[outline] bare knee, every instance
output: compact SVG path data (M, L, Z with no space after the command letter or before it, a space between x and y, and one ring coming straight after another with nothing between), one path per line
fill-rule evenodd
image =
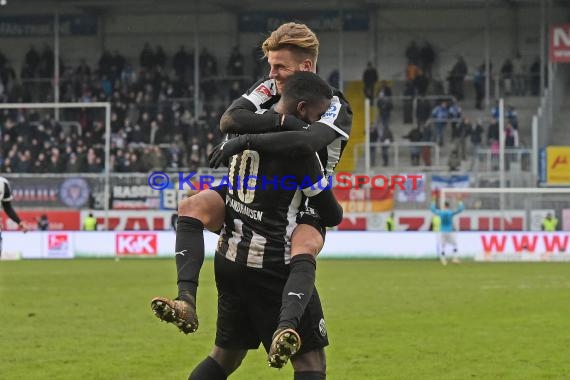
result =
M299 224L293 232L291 240L291 252L292 256L304 253L305 254L313 254L315 257L320 252L324 244L324 240L320 232L315 228L306 224Z
M306 352L300 355L294 356L290 359L295 372L313 371L326 373L326 358L325 354L324 349L319 349Z
M228 376L236 370L241 364L247 353L247 350L230 350L221 348L215 345L212 351L209 356L215 360L222 368L226 374Z
M205 190L195 195L181 200L178 209L179 216L185 216L194 218L200 220L207 229L213 231L220 229L223 223L225 215L225 205L223 200L219 194L212 190Z

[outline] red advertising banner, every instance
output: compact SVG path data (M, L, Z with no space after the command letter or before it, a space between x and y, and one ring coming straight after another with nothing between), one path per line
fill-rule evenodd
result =
M114 210L108 212L108 230L126 231L160 230L166 230L171 229L171 221L172 211L136 211L132 210L124 211L118 211ZM105 225L105 212L101 211L94 211L92 212L97 221L97 223L100 229ZM84 220L89 211L84 209L81 213L81 220Z
M343 208L345 213L368 212L379 212L392 210L394 206L394 191L389 189L357 188L348 189L334 188L333 193Z
M22 211L16 210L21 220L25 222L30 230L34 230L37 229L37 222L41 215L45 214L48 218L50 231L73 230L79 230L81 225L80 220L80 212L75 210L63 211ZM18 226L10 219L7 216L3 215L2 220L2 230L9 231L14 231L18 230Z
M560 25L555 25L551 26L550 31L550 58L551 62L562 63L566 63L570 62L570 24L564 24Z

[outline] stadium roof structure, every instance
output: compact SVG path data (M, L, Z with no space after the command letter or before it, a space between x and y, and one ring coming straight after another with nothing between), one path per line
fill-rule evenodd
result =
M550 1L553 6L563 6L570 7L570 1L566 0L316 0L309 1L305 0L288 0L284 2L261 0L172 0L166 1L160 0L14 0L7 0L7 4L21 9L33 6L51 7L64 9L73 8L80 8L87 12L99 12L109 9L115 9L128 8L137 13L163 11L186 11L211 12L221 11L230 12L238 12L256 10L281 10L285 11L302 9L315 10L337 10L343 8L347 9L410 8L440 7L451 8L483 8L487 2L490 7L539 6L542 1L546 3Z

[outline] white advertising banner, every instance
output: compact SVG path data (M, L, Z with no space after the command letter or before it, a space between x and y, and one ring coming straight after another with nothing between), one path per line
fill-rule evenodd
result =
M461 244L472 249L476 260L479 261L570 261L570 233L566 232L512 232L508 233L494 232L492 233L461 234Z
M26 234L19 232L3 232L3 251L27 259L89 257L174 257L175 234L171 231L111 232L30 232ZM474 259L478 261L570 261L570 232L454 232L460 257ZM329 231L321 257L336 258L426 258L438 258L438 234L429 232L397 232ZM205 234L205 256L212 257L216 248L218 236L209 232ZM451 254L453 247L445 246L446 253Z
M435 234L428 232L416 232L412 233L406 232L381 232L341 231L329 231L326 236L325 247L318 257L333 257L392 258L436 258L437 239Z
M152 231L114 232L111 231L107 232L76 232L75 254L80 257L133 256L144 256L173 257L175 252L175 233L172 231ZM213 256L217 244L218 236L209 232L205 232L204 236L205 240L205 250L207 256Z
M553 212L553 210L543 209L539 210L532 210L528 216L524 210L507 210L503 212L496 210L467 210L457 215L454 219L454 223L457 230L466 231L490 231L495 230L518 231L530 230L539 231L542 221L548 212ZM385 220L390 215L389 211L379 213L345 213L343 222L338 226L337 230L350 230L385 231ZM428 231L433 215L429 210L394 210L395 227L396 231Z

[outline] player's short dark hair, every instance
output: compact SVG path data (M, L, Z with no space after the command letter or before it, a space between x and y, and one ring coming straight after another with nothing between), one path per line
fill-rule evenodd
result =
M289 77L285 83L281 93L285 101L297 103L301 101L305 101L311 104L321 101L323 98L330 99L332 98L332 91L329 85L321 78L317 74L307 71L298 71Z

